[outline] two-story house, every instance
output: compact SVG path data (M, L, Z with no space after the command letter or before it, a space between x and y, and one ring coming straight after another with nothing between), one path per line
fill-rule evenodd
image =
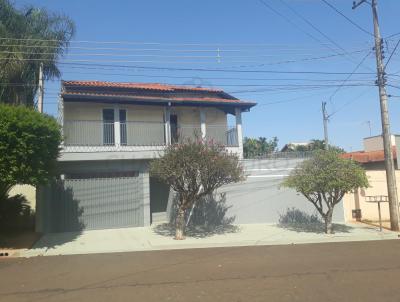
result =
M148 165L149 161L161 155L166 146L188 137L210 139L224 145L228 151L242 157L243 152L242 135L242 113L250 110L256 103L242 101L221 90L160 84L140 83L122 83L91 81L63 81L59 104L59 118L64 137L59 160L59 180L56 184L38 189L37 214L37 230L41 232L58 232L140 226L148 226L154 221L166 219L166 212L171 193L168 187L149 176ZM235 116L233 125L228 124L228 114Z

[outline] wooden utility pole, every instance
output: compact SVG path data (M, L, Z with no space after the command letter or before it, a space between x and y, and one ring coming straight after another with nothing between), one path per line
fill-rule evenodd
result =
M324 134L324 138L325 150L328 150L329 148L328 131L328 125L329 117L326 110L326 102L322 102L322 112L323 118Z
M38 92L38 111L42 113L43 111L43 105L44 89L43 72L43 63L40 63L39 74Z
M385 73L383 62L383 57L382 53L383 45L379 27L377 8L377 0L372 0L371 3L373 17L374 31L375 48L377 71L377 83L379 90L382 128L386 173L387 183L389 203L391 230L395 231L399 231L399 213L396 180L394 163L393 159L389 118L387 96L385 85L386 84ZM364 3L369 3L365 0L363 0L357 3L353 1L353 9Z

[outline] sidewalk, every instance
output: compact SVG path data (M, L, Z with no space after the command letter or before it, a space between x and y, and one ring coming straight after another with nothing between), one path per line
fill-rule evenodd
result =
M240 246L277 245L316 243L398 239L398 233L384 230L380 233L378 228L361 224L349 224L343 225L347 230L330 235L322 233L301 232L284 229L272 224L249 224L235 226L235 230L221 234L215 234L204 237L188 237L184 240L180 241L175 240L171 237L156 231L161 226L154 226L150 227L117 229L86 231L80 234L72 233L49 234L44 236L29 250L21 251L19 256L24 257L79 254L102 253L180 249Z

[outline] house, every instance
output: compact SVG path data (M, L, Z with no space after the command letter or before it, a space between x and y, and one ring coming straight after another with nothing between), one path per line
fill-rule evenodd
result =
M59 181L37 190L37 232L61 232L85 230L141 226L147 226L156 221L162 221L166 219L167 208L170 204L171 193L168 187L149 176L148 166L149 161L160 156L165 148L183 138L189 138L213 140L225 146L227 151L236 154L241 158L243 154L242 131L242 113L250 110L257 103L242 101L223 91L217 89L146 83L125 83L90 81L63 81L59 105L59 118L64 138L59 159ZM228 124L228 115L234 115L235 125Z
M360 189L353 193L346 194L343 199L343 203L346 221L354 221L358 220L375 221L379 221L378 203L372 202L375 198L386 200L387 192L387 186L384 159L383 142L382 135L364 138L364 151L346 153L342 156L358 162L365 168L368 179L369 179L370 187L366 189ZM392 134L391 138L392 152L394 159L396 171L397 189L400 197L400 175L398 158L400 143L400 136ZM381 210L382 220L386 221L390 220L388 202L383 201L380 206Z

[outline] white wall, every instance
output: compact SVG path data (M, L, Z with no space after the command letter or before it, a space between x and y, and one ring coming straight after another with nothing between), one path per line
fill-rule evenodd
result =
M363 143L364 147L364 151L367 152L376 151L380 151L384 149L383 144L383 140L382 136L374 136L372 137L364 138ZM396 145L395 140L395 136L393 135L391 135L391 145L394 146Z

